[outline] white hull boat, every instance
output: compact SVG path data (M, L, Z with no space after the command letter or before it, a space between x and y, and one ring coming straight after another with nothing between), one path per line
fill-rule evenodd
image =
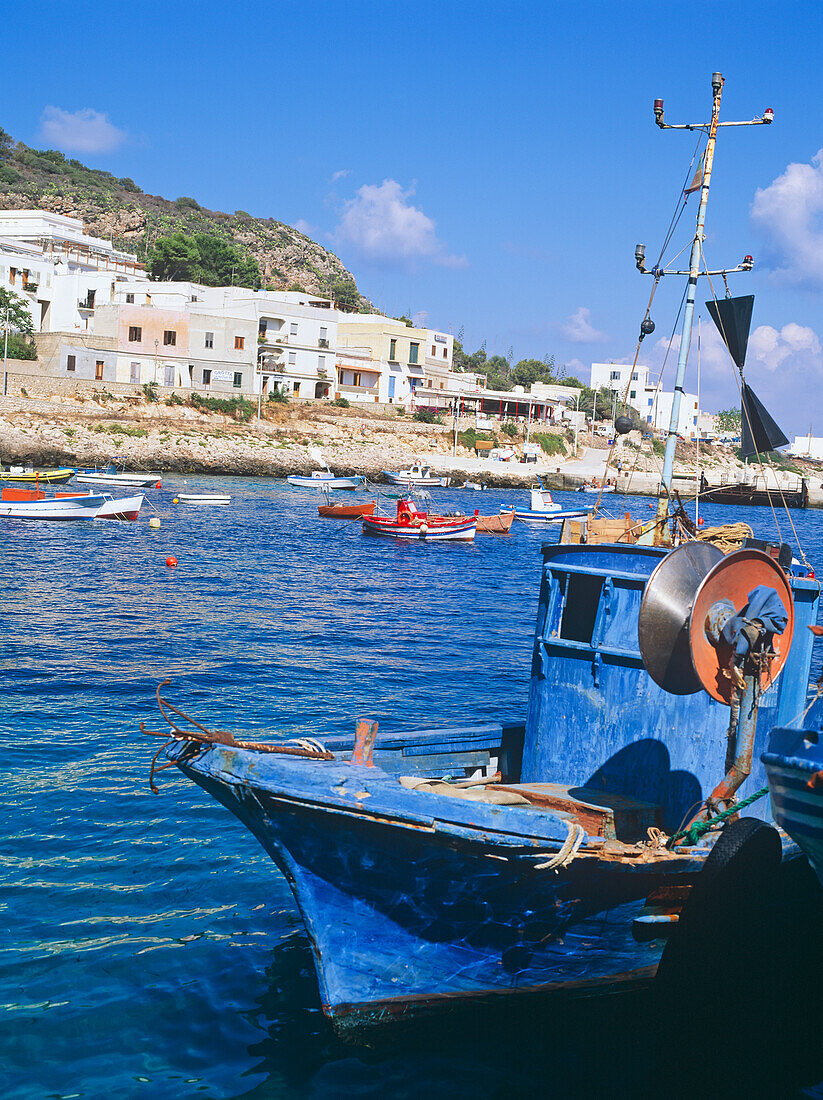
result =
M94 518L99 519L108 519L126 521L136 521L139 515L144 498L143 493L130 497L113 499L110 494L103 494L106 499L104 504L98 510Z
M93 520L101 509L107 502L107 494L57 494L53 497L49 497L41 490L13 490L5 489L0 500L0 517L45 520Z
M447 487L450 483L450 478L446 476L439 477L432 475L430 466L423 466L420 462L416 462L408 470L392 472L383 470L383 474L391 483L411 487Z
M75 480L81 484L122 484L132 488L161 488L161 475L148 473L126 472L118 462L123 463L123 459L113 459L106 467L81 470L76 471Z
M355 490L365 482L365 477L360 475L348 477L336 476L328 471L313 471L309 476L296 475L289 475L286 480L291 485L299 488L322 489Z
M177 498L180 503L200 505L226 506L230 504L232 496L223 494L178 494Z
M57 492L52 496L47 496L44 490L8 488L3 490L0 499L0 517L48 520L78 520L103 519L136 520L142 507L143 494L125 498L114 499L110 493L78 492Z
M553 501L550 491L540 488L531 488L530 495L530 508L522 511L512 507L501 507L500 513L504 515L513 513L516 519L537 522L560 522L569 518L585 518L589 513L584 509L564 509Z

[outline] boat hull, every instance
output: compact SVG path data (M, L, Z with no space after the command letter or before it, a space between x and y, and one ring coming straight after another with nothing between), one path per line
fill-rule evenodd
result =
M762 758L766 771L775 819L805 852L823 886L823 745L818 734L795 729L778 728L772 731L766 751ZM820 772L820 780L813 779Z
M76 471L71 468L48 468L32 470L8 470L0 471L0 480L13 484L59 484L67 482L75 475Z
M508 534L512 526L514 518L514 513L503 513L496 516L477 516L477 531L480 532L498 534Z
M134 521L138 519L144 498L142 493L134 496L109 500L102 504L95 515L95 519L103 519L127 521Z
M392 537L409 541L470 541L474 539L477 525L474 517L447 521L430 520L424 523L400 524L396 520L380 517L363 517L363 534L367 535Z
M511 515L520 520L548 523L561 522L566 519L579 519L588 517L590 512L583 510L565 510L561 509L545 512L541 511L501 509L501 515Z
M745 506L771 506L782 505L786 507L804 509L808 506L808 488L804 479L800 490L776 490L768 491L743 483L702 489L700 495L702 501L710 503Z
M104 494L94 494L86 496L68 496L61 498L30 501L0 501L0 517L10 518L57 521L62 520L91 520L97 517L98 512L107 502Z
M373 501L355 505L322 505L318 506L318 513L320 517L328 518L351 519L374 515L376 507L376 502Z
M397 472L383 471L383 475L387 478L390 483L403 486L419 488L438 487L448 487L450 483L450 478L446 476L439 477L423 476L412 476Z
M646 868L606 859L579 859L558 872L534 868L539 849L522 846L514 853L510 836L433 819L431 801L452 802L435 796L409 795L390 817L369 780L380 779L379 770L295 760L282 767L266 759L267 780L259 785L250 778L256 762L238 761L239 751L214 748L186 762L186 750L172 749L181 770L231 810L252 831L289 882L311 941L323 1008L340 1032L351 1032L453 1006L458 1002L526 994L571 993L650 981L665 941L636 942L630 930L648 894L676 876L679 884L692 882L703 861L679 856ZM345 806L317 805L329 792L345 788L346 782L370 788Z
M358 475L350 477L340 477L330 476L316 477L296 475L289 475L286 480L289 484L298 488L355 490L365 482L365 477Z
M121 474L115 473L111 474L95 471L82 471L75 474L75 481L80 484L103 485L124 485L130 488L148 488L157 487L160 482L160 475L146 475L126 473Z

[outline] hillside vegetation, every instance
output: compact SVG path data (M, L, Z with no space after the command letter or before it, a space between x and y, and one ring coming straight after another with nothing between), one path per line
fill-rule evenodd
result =
M0 209L38 208L80 218L89 234L112 240L116 247L135 253L145 263L158 239L181 232L187 236L205 234L233 244L258 264L263 286L277 290L298 289L335 298L361 308L370 308L370 303L357 292L353 276L333 253L292 227L271 218L258 219L241 210L229 213L205 209L193 197L183 196L173 200L145 193L130 177L118 178L105 171L90 168L56 150L36 150L16 141L0 128Z

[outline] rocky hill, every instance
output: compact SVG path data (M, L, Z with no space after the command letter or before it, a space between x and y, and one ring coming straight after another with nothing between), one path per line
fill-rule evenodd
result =
M112 240L116 246L145 258L148 248L159 237L179 230L191 234L205 231L239 245L257 260L266 287L279 290L293 288L331 296L341 283L355 283L354 278L336 255L290 226L270 218L258 219L239 209L231 214L202 208L194 198L182 197L173 201L146 193L132 180L91 168L54 150L35 150L12 140L0 128L0 209L39 208L80 218L90 234ZM370 308L370 303L361 297L361 307Z

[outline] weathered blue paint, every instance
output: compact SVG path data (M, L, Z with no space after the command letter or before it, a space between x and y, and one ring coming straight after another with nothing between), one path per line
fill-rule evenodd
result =
M662 805L664 830L676 831L689 809L702 800L724 776L729 710L702 691L690 696L670 696L653 682L643 666L639 651L637 619L645 582L665 552L648 547L549 545L543 547L544 564L534 649L522 777L524 782L550 781L592 787ZM804 708L813 638L807 627L816 621L820 585L812 579L791 577L796 619L790 658L783 673L760 699L752 776L745 784L746 791L766 785L760 758L770 728L796 722ZM768 816L768 804L752 807L753 814Z
M763 761L767 772L774 818L806 853L820 880L823 885L823 781L813 779L818 772L823 780L823 736L819 714L818 719L805 722L803 730L779 728L772 731Z
M327 743L337 759L325 762L179 742L167 751L183 771L238 815L289 880L312 944L324 1009L343 1030L469 998L580 989L646 979L653 973L665 941L631 934L648 895L665 885L689 885L701 869L707 847L670 852L636 846L641 836L588 835L571 863L556 870L537 867L561 851L575 817L583 820L598 791L648 803L670 833L724 775L729 710L704 695L672 696L657 688L641 664L636 623L644 585L665 551L639 547L546 546L534 646L528 718L524 727L488 725L377 736L373 768L351 765L352 738ZM805 626L817 617L818 584L798 576L792 580L796 609L795 640L781 678L762 696L758 740L776 723L790 724L803 710L812 640ZM397 775L469 776L501 770L506 785L550 783L569 786L562 806L493 805L406 788ZM744 794L763 783L757 773L742 788Z

